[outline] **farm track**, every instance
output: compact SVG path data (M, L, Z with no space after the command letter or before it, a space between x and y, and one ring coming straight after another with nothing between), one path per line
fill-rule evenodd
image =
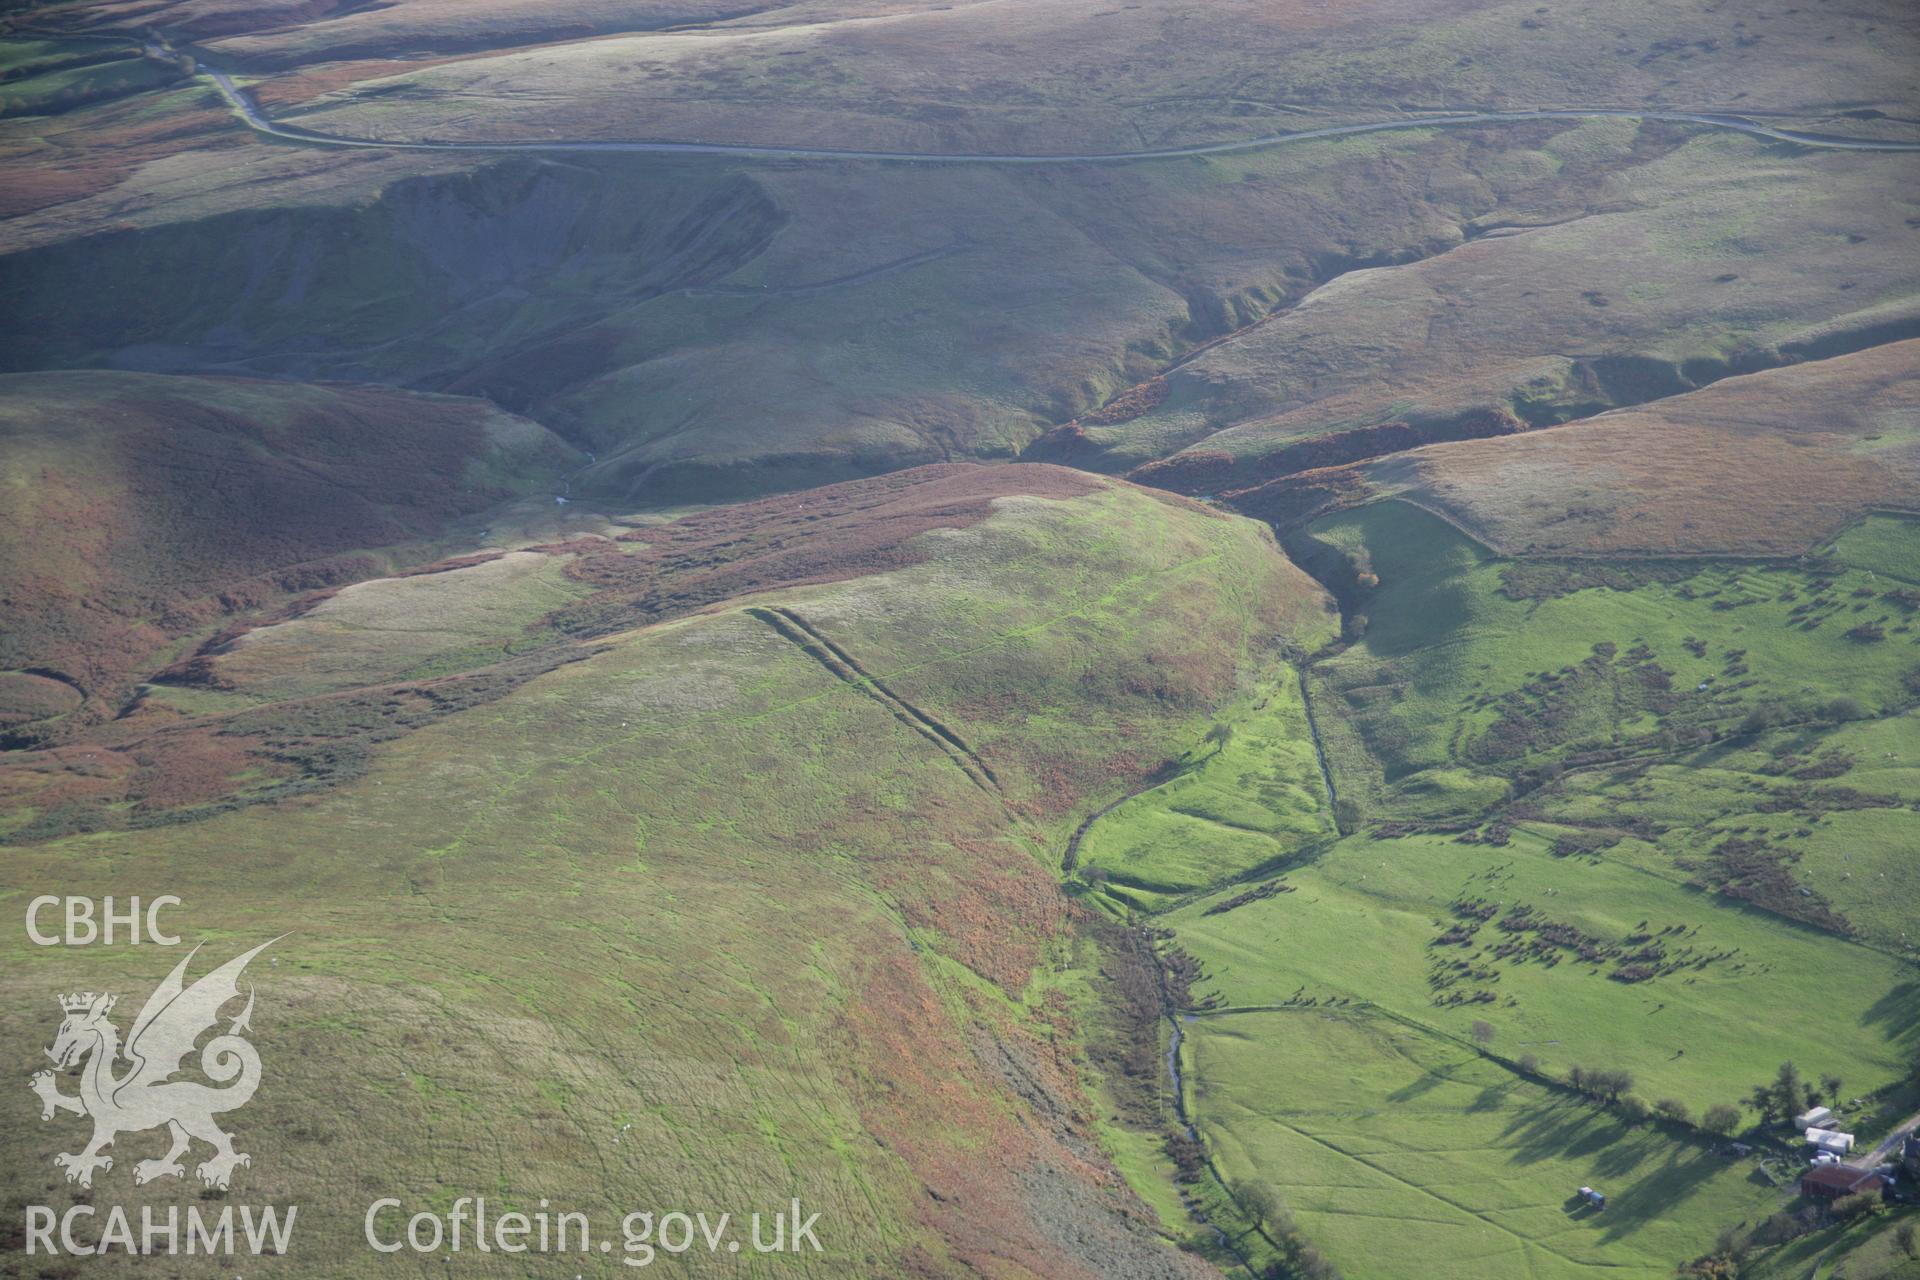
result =
M1731 130L1769 140L1811 148L1864 152L1920 152L1920 142L1847 138L1779 128L1740 115L1681 111L1638 110L1606 107L1461 112L1316 128L1225 142L1123 152L1036 154L1012 153L935 153L676 141L448 141L353 138L279 123L269 118L228 73L204 66L204 72L247 127L260 134L294 142L344 148L494 153L537 152L583 152L706 155L782 160L835 160L1012 166L1127 163L1241 153L1312 141L1384 132L1543 120L1636 119L1700 125Z
M1900 1148L1907 1135L1920 1130L1920 1113L1916 1113L1894 1128L1884 1140L1866 1152L1856 1155L1845 1162L1848 1167L1865 1170L1873 1168L1897 1157Z
M886 684L869 673L850 653L826 637L793 610L779 607L752 607L747 612L806 653L837 678L871 697L902 723L938 747L983 790L999 798L1001 785L995 774L953 730L892 691Z

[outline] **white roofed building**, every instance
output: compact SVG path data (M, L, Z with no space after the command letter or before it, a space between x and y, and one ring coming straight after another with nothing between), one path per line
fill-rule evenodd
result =
M1851 1153L1854 1143L1854 1135L1826 1129L1808 1128L1805 1132L1806 1141L1821 1151L1841 1155Z

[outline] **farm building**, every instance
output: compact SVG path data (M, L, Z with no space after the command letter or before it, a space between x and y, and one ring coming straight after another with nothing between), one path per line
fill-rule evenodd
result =
M1815 1106L1795 1118L1795 1126L1803 1130L1814 1128L1827 1128L1835 1116L1831 1109L1825 1106Z
M1802 1194L1810 1198L1830 1200L1851 1194L1879 1194L1885 1186L1885 1180L1879 1174L1842 1165L1824 1165L1811 1170L1801 1178L1800 1187Z
M1840 1155L1851 1153L1854 1143L1854 1135L1826 1129L1808 1128L1805 1132L1805 1140L1820 1151Z

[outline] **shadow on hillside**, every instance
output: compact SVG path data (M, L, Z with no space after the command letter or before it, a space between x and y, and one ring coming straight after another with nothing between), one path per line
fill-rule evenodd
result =
M1630 1129L1611 1117L1575 1104L1535 1106L1516 1117L1507 1130L1513 1164L1522 1165L1553 1159L1583 1163L1587 1170L1582 1176L1609 1196L1605 1211L1574 1206L1578 1188L1568 1187L1569 1203L1581 1217L1596 1217L1604 1226L1603 1243L1618 1240L1667 1215L1696 1192L1725 1164L1725 1157L1690 1145L1667 1145L1655 1129Z
M1428 1071L1418 1079L1388 1095L1388 1100L1397 1103L1409 1102L1451 1082L1444 1074L1438 1071Z
M1510 1122L1502 1134L1512 1148L1514 1163L1528 1164L1552 1158L1590 1158L1615 1144L1626 1132L1611 1122L1594 1123L1602 1117L1579 1105L1546 1103L1524 1109Z
M1920 1039L1920 982L1908 981L1894 987L1879 998L1861 1017L1861 1025L1879 1028L1890 1040L1903 1041L1911 1044Z
M1370 627L1365 636L1368 651L1379 660L1390 660L1461 639L1460 634L1472 617L1472 596L1465 587L1452 582L1438 582L1429 586L1418 602L1417 619L1403 622L1396 618L1390 625Z
M1677 1148L1658 1170L1610 1192L1602 1243L1610 1244L1629 1236L1655 1221L1673 1216L1677 1207L1696 1194L1726 1162L1726 1157L1699 1148Z
M1486 1086L1466 1108L1471 1113L1478 1113L1503 1109L1511 1097L1521 1086L1519 1080L1509 1080L1499 1084Z

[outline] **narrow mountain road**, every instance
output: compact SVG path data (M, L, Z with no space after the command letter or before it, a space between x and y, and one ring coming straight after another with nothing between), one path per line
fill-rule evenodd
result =
M655 141L411 141L345 137L278 123L269 118L227 72L202 68L229 104L253 131L285 140L332 147L455 152L591 152L711 155L771 159L859 160L919 163L991 165L1105 164L1230 154L1317 140L1383 132L1536 120L1640 119L1712 126L1811 148L1867 152L1920 152L1920 142L1855 139L1776 128L1739 115L1677 111L1588 108L1464 112L1317 128L1236 141L1126 152L1039 154L966 154L899 152L744 144Z

